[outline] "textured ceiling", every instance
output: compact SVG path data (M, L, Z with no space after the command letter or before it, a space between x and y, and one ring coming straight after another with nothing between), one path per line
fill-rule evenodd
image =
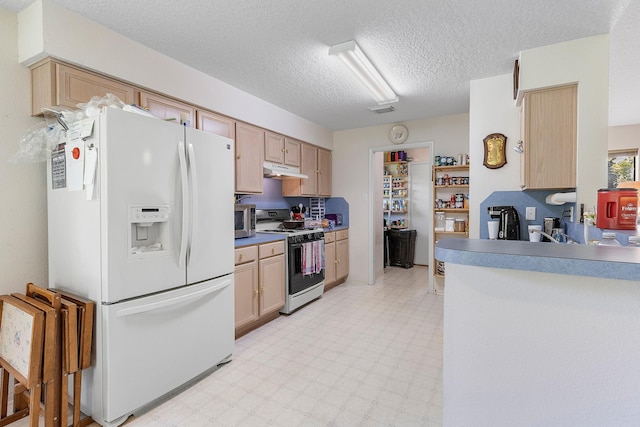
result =
M469 112L469 80L511 73L514 61L522 50L599 34L612 33L610 125L640 123L640 99L639 46L640 1L634 0L459 0L451 3L438 0L310 0L220 0L142 1L120 0L53 0L67 8L156 50L293 113L333 130L340 130ZM368 110L376 104L337 58L328 56L328 46L355 39L400 97L393 113L375 114ZM32 0L0 0L0 7L19 12Z

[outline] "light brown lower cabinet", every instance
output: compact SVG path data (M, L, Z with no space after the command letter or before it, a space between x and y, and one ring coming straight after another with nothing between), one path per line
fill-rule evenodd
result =
M235 249L235 332L237 338L279 316L279 310L285 305L285 273L284 240L265 244L244 247Z
M325 290L328 290L344 282L349 272L349 250L348 229L325 233Z

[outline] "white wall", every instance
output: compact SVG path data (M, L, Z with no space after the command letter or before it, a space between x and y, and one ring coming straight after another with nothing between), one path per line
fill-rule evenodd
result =
M632 149L640 149L640 123L635 125L617 126L609 127L608 148L609 150Z
M607 186L607 164L605 160L607 155L609 71L609 35L600 35L523 51L520 56L520 92L546 87L578 82L577 177L577 190L578 206L583 203L587 206L596 206L597 190Z
M246 122L326 148L332 149L332 132L320 126L229 85L144 46L76 14L49 0L37 0L20 14L20 63L28 65L46 56L50 56L130 82L135 85L145 87Z
M520 156L512 150L519 139L519 110L513 103L512 74L470 81L470 116L469 131L470 177L470 237L478 239L479 233L480 204L494 191L507 191L520 190ZM483 166L484 148L483 138L492 133L503 133L507 138L506 158L508 163L498 169L489 169Z
M30 117L30 72L18 63L18 26L16 14L0 8L0 77L0 133L2 137L0 144L0 215L0 294L15 292L24 292L26 282L32 282L44 286L48 284L47 256L46 191L45 164L15 164L8 161L19 149L19 142L29 128L39 121Z
M367 283L370 266L368 257L370 245L376 242L369 242L369 203L368 199L369 183L369 152L372 147L389 146L388 134L391 125L379 126L334 132L333 171L333 195L345 198L349 204L350 212L350 280ZM419 142L434 141L434 154L448 154L467 153L469 139L468 114L460 114L436 118L405 122L410 134L405 144ZM396 148L402 150L402 145Z
M638 304L640 297L640 282L470 266L447 263L447 286L444 308L443 424L450 426L640 426L640 371L637 366L640 347Z
M578 81L577 185L578 203L583 203L587 206L596 206L597 189L606 187L607 180L606 159L607 154L608 56L608 35L581 39L524 51L520 54L520 92L570 83ZM477 238L479 234L479 207L481 202L494 191L520 191L520 157L513 151L513 147L520 138L519 108L515 106L512 94L512 78L511 74L471 81L470 98L470 134L469 147L471 160L470 177L471 191L470 210L470 236ZM483 149L483 138L494 131L507 135L507 164L500 169L492 170L482 167Z

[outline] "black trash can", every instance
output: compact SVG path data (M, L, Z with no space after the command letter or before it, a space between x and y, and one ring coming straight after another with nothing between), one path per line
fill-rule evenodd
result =
M411 268L414 264L415 248L416 230L390 230L387 232L389 247L389 265L394 266L400 266L406 268Z

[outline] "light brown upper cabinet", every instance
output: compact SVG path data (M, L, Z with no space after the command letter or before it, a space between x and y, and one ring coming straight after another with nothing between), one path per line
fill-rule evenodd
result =
M319 148L318 149L318 190L317 192L318 196L327 197L331 197L332 187L332 155L331 151Z
M265 131L262 129L245 123L237 122L236 124L235 153L236 157L235 164L235 192L241 194L263 194L263 174Z
M32 81L32 116L43 114L41 109L59 106L76 109L78 103L87 103L93 96L103 97L108 93L115 95L126 104L135 104L135 91L133 87L117 81L49 59L46 59L35 64L31 67Z
M521 189L561 189L574 188L576 184L577 126L577 84L564 86L529 92L524 95L521 110L521 136L523 143L523 152L521 156Z
M279 134L267 131L265 135L265 161L279 164L283 164L296 167L300 167L300 150L301 142L291 138L285 137Z
M176 123L191 127L195 127L195 108L188 104L177 101L167 97L149 92L140 91L139 100L139 105L144 109L156 116L162 119L167 120L173 119Z
M300 152L302 143L299 141L291 138L285 137L284 146L284 164L297 167L300 167Z
M197 110L196 114L197 118L197 129L225 137L235 140L235 121L227 117L223 116L204 110Z
M331 174L331 152L327 150L303 143L301 145L301 154L300 169L301 173L307 175L308 179L291 179L283 180L282 187L283 196L291 196L330 197L332 187Z
M281 164L284 164L284 136L279 134L267 131L265 134L265 161L270 162Z

